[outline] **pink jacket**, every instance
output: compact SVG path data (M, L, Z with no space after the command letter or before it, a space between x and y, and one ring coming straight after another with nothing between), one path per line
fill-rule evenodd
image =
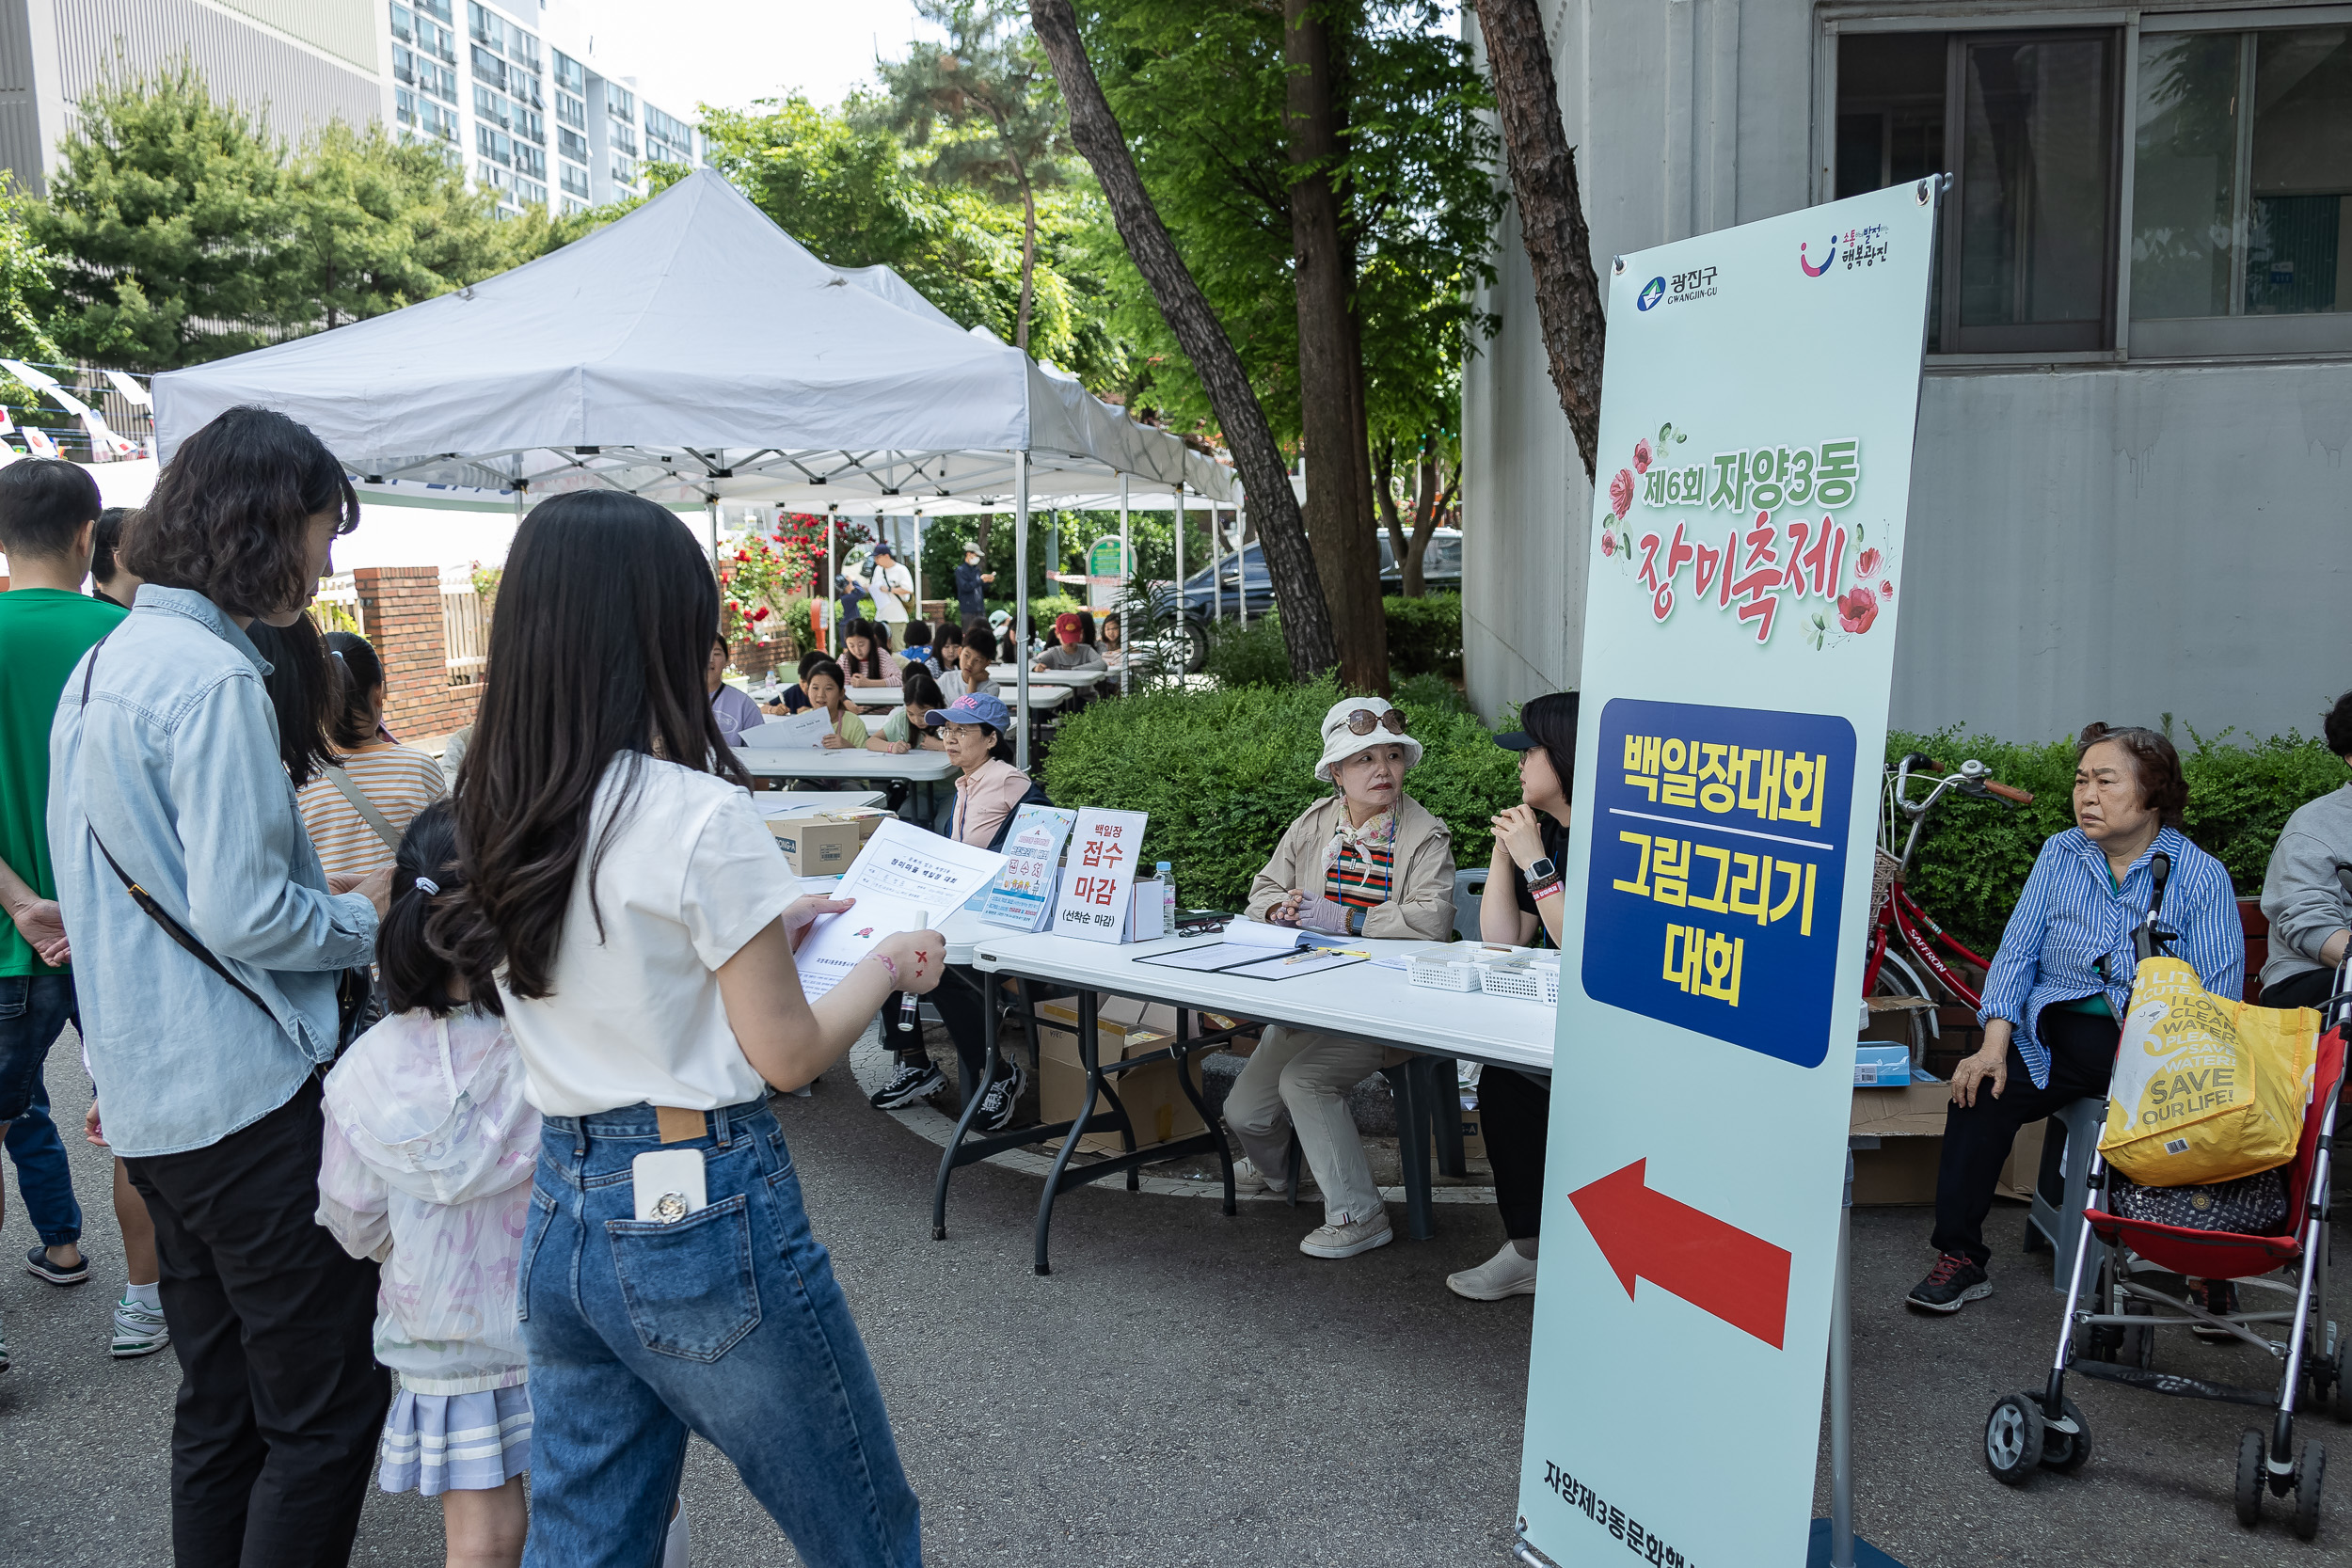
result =
M959 777L954 785L957 797L952 832L956 840L986 848L1008 816L1030 788L1031 777L1001 760L991 760L975 772Z

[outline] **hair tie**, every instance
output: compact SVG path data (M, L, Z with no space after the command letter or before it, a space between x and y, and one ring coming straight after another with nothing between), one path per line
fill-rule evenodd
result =
M419 876L414 879L414 886L424 893L429 896L438 895L441 891L438 885L428 877Z

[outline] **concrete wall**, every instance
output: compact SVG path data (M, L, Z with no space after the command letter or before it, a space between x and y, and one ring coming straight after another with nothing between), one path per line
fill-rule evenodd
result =
M2352 493L2344 461L2352 438L2352 356L2157 362L1931 364L1923 388L1892 720L1914 729L1965 723L2013 739L2049 738L2093 718L2154 722L2164 712L2205 734L2312 732L2324 701L2352 685L2352 642L2343 632L2352 577ZM1565 125L1578 153L1597 267L1613 255L1805 206L1811 202L1817 18L1804 0L1559 0L1549 10ZM1499 281L1486 297L1502 327L1465 374L1465 663L1471 699L1482 713L1577 681L1589 489L1547 373L1520 235L1508 218L1497 234Z

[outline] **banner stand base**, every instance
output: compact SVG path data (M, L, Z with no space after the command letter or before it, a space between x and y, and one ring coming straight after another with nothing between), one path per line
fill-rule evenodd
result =
M1831 1520L1825 1517L1812 1520L1808 1540L1806 1568L1828 1568L1831 1556ZM1904 1568L1898 1560L1856 1536L1853 1541L1853 1568Z

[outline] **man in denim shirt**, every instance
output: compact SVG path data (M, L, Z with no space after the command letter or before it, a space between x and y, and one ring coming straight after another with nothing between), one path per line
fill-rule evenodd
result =
M173 1433L173 1538L177 1563L341 1564L348 1560L389 1388L371 1352L375 1264L349 1258L314 1221L322 1132L318 1072L338 1046L336 972L369 961L389 873L332 892L300 821L260 657L243 628L258 618L287 626L308 603L336 534L358 518L341 467L303 426L259 409L232 409L184 441L122 542L123 563L144 580L132 612L69 676L52 734L47 835L73 953L76 996L105 1131L155 1220L165 1309L183 1372ZM163 918L135 900L126 883L142 888Z

